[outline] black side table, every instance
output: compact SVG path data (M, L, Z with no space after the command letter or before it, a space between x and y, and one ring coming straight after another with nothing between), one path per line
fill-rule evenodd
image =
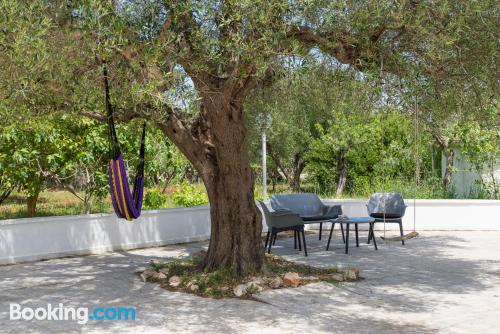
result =
M349 235L350 225L354 224L355 228L356 242L356 247L359 247L358 228L358 224L369 224L369 235L374 235L373 228L375 219L371 217L349 217L347 218L339 218L331 220L332 224L327 245L326 250L329 250L329 248L334 228L336 223L342 224L346 224L345 247L345 254L348 254L349 239ZM373 237L373 243L376 251L378 248L376 242L375 237Z

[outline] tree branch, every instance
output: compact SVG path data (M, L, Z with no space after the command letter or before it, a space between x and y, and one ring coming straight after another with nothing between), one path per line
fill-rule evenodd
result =
M291 27L287 37L298 41L308 48L318 47L324 52L335 58L341 63L352 65L360 71L380 66L382 71L386 72L397 73L400 71L399 67L394 65L387 59L383 60L382 49L386 55L390 54L387 48L377 47L377 44L380 43L381 37L384 33L390 30L399 31L398 38L404 29L401 27L389 27L384 23L376 28L364 38L357 36L353 36L347 32L340 33L331 31L327 32L320 32L305 26L299 26ZM350 42L368 40L363 44ZM380 65L384 62L383 69Z

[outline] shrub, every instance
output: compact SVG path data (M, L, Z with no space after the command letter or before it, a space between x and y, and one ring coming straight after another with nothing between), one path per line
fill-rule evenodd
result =
M157 209L161 208L165 205L167 198L159 189L154 188L146 192L144 199L144 208L149 210L153 209Z
M172 198L175 204L187 207L208 204L208 197L203 187L199 185L192 185L186 182L181 184L179 188L174 192Z

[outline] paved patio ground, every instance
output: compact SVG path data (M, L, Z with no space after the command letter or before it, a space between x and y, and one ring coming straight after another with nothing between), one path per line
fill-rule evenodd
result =
M0 267L0 333L166 333L171 332L194 333L439 333L500 333L500 232L423 232L420 238L408 241L406 245L379 242L379 252L363 242L360 248L350 248L350 255L343 254L342 245L337 242L333 251L324 251L325 240L318 241L316 235L308 235L309 257L305 258L293 249L293 239L278 240L273 252L291 260L317 266L357 266L365 280L337 286L325 283L316 283L294 289L270 290L259 295L262 302L233 299L213 300L164 290L155 284L141 282L134 272L146 266L151 259L186 255L207 246L204 242L105 254L97 256L76 257ZM135 306L137 310L137 321L92 321L82 326L73 321L8 320L10 302L36 308L47 304L71 306Z

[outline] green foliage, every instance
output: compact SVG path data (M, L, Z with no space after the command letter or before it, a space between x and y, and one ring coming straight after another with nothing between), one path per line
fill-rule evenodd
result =
M59 127L55 125L54 117L41 117L39 118L33 118L25 122L18 124L12 124L3 128L0 134L0 141L2 144L0 147L0 168L8 177L11 183L16 185L25 191L30 195L36 195L43 189L45 179L61 173L65 173L70 167L68 166L74 153L75 143L73 139Z
M145 194L143 203L144 209L148 210L157 209L163 208L167 200L167 197L159 189L155 188L151 189L149 189Z
M395 111L380 111L369 113L356 109L354 100L349 106L349 111L333 110L331 120L328 129L319 128L323 135L311 143L311 149L308 153L308 159L309 163L307 169L311 179L318 185L321 192L328 192L333 190L337 185L339 177L339 163L342 158L345 162L347 178L347 191L364 193L366 189L373 189L374 184L383 179L397 178L414 179L415 158L412 125L402 113ZM424 152L421 157L428 166L430 156ZM363 104L358 104L362 108Z
M201 185L192 184L186 183L188 182L183 182L175 192L174 192L172 197L175 204L182 206L188 207L200 205L204 205L208 203L208 197L205 190Z
M261 136L262 130L256 120L264 114L272 118L272 123L266 131L268 146L269 168L282 174L294 190L298 192L298 180L293 177L299 175L307 165L306 156L312 141L320 135L316 125L327 123L331 110L339 94L337 87L342 80L347 78L350 74L335 70L328 64L322 64L312 57L308 57L304 62L303 66L297 69L293 68L271 86L256 90L247 103L248 121L251 157L255 161L260 160L261 148Z
M176 146L171 143L161 132L154 128L148 128L148 133L146 149L147 158L145 167L146 185L164 188L172 183L177 183L181 182L187 171L192 167L188 161L182 154Z

